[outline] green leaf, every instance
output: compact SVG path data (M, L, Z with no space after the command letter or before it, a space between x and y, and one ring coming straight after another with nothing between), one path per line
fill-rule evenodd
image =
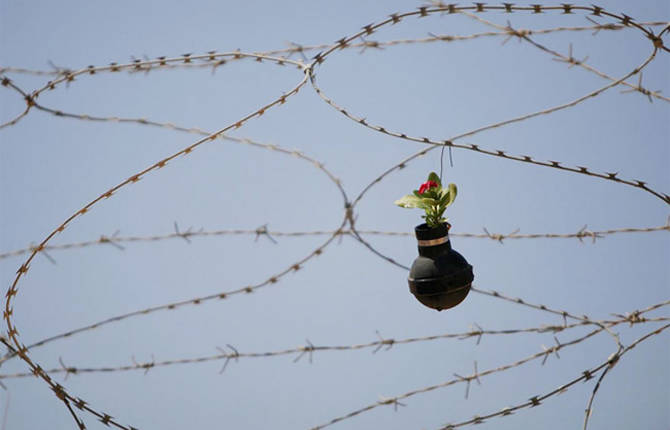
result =
M457 188L455 184L449 183L448 188L444 188L440 190L440 205L443 205L445 207L451 205L454 201L457 194Z
M454 201L456 197L457 193L457 187L454 183L450 183L448 186L450 197L449 205L450 203L451 205Z
M416 197L421 198L423 197L422 194L419 193L418 190L414 190L413 193Z
M407 195L397 200L393 203L404 208L418 208L423 209L425 206L422 198L412 195Z
M423 193L422 195L419 195L423 198L428 198L435 201L439 200L439 193L438 188L431 188Z
M440 222L432 219L426 219L428 226L432 228L436 228L440 226Z
M441 207L445 207L449 205L450 197L450 193L448 189L442 189L440 193L440 196L439 203Z
M444 188L440 190L439 196L440 204L443 205L447 205L451 198L451 194L450 189L446 188Z
M428 177L429 182L430 181L433 181L437 183L440 188L442 186L441 181L439 177L435 172L431 172Z
M438 204L438 200L433 198L427 197L426 195L430 194L428 193L424 193L423 197L421 198L422 204L423 202L424 207L436 206Z

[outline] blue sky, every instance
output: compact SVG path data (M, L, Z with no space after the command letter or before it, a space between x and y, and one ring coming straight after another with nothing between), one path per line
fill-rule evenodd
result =
M664 226L668 218L668 204L641 189L602 179L455 149L452 168L445 153L444 181L457 183L460 195L446 213L453 226L452 244L474 267L476 287L601 321L669 300L669 232L619 233L596 239L508 239L503 242L455 235L462 233L577 233L585 224L590 231ZM112 367L220 354L217 348L245 353L280 351L307 345L347 345L472 331L534 328L564 323L561 317L474 292L457 308L439 313L423 307L408 292L405 272L374 255L351 237L336 239L298 270L255 292L130 318L35 348L30 356L44 367ZM310 428L381 400L471 374L504 366L554 346L586 335L594 326L551 333L486 334L480 340L448 338L375 348L313 352L311 362L297 353L229 362L222 374L224 359L122 372L53 376L74 395L136 428ZM416 9L416 2L197 2L0 2L0 66L47 70L53 65L73 69L212 50L258 52L300 45L331 43L393 13ZM316 70L318 84L328 96L354 114L390 130L442 140L489 124L572 101L610 82L553 58L529 43L484 36L475 40L414 44L336 51ZM37 255L14 303L14 320L25 344L128 312L252 286L279 274L327 242L328 236L256 238L249 234L131 242L49 251L49 257ZM345 216L343 196L335 183L309 161L267 149L221 140L205 144L93 207L50 243L56 245L113 237L164 235L179 231L252 230L264 225L275 232L335 231ZM16 125L0 130L0 253L36 244L85 204L132 175L199 140L197 135L132 123L94 122L59 117L34 109ZM226 127L292 89L304 76L298 68L248 60L212 67L82 76L38 97L43 106L79 114L149 119L212 131ZM646 181L655 191L670 192L668 102L616 87L573 107L467 137L456 142L606 172L619 172L620 178ZM495 412L555 389L603 362L617 347L611 336L603 333L542 359L473 380L465 400L465 382L404 399L405 407L382 406L332 426L342 428L434 428ZM426 146L363 128L323 102L309 84L296 95L230 134L300 152L322 163L337 178L351 201L383 172ZM589 429L669 426L670 381L668 335L665 331L628 352L606 377L597 395ZM532 39L563 54L573 56L614 77L624 76L652 53L652 43L637 29L531 34ZM440 166L439 151L432 151L374 185L354 208L357 229L412 233L421 213L394 207L393 201L415 188ZM43 382L34 378L4 379L0 397L8 429L74 428L70 414ZM594 379L545 400L541 406L485 421L479 428L580 428ZM365 39L382 41L487 32L492 29L465 16L438 15L420 19L411 18ZM481 16L502 25L534 29L593 25L580 12L573 15L488 12ZM416 240L409 235L364 237L380 252L408 266L416 256ZM610 2L604 8L643 21L669 21L668 2ZM670 95L669 54L661 51L643 71L643 86ZM26 103L15 91L1 87L0 123L23 111ZM613 327L625 346L664 323L648 323ZM6 291L27 255L0 259L0 275ZM8 72L4 74L27 92L43 86L51 77ZM1 364L0 375L26 371L28 366L15 359ZM90 414L82 414L88 428L106 428ZM667 316L664 308L648 313L649 318Z

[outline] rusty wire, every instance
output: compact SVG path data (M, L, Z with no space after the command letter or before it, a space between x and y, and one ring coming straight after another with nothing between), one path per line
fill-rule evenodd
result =
M466 16L479 22L496 29L507 33L508 37L503 43L513 37L527 42L544 52L552 55L554 60L568 64L569 68L577 66L597 75L612 82L616 82L617 79L602 72L590 65L586 63L586 59L578 60L572 56L572 45L567 56L545 46L530 38L531 35L543 33L539 32L533 32L532 30L518 29L513 28L509 22L507 26L502 26L485 19L478 15L466 12L461 12ZM638 92L646 96L651 103L656 98L670 103L670 98L661 95L659 91L652 91L642 86L642 73L641 71L637 85L622 80L621 84L629 87L630 89L621 92Z
M245 358L257 358L296 355L294 362L298 361L307 353L311 355L318 351L339 351L373 349L373 354L383 349L387 350L394 346L443 339L460 339L477 338L477 345L481 340L482 336L515 334L524 333L554 333L589 324L588 322L577 322L566 325L556 325L546 324L541 326L522 329L488 330L481 329L474 325L470 331L458 333L448 333L439 335L399 339L390 338L358 344L346 345L315 345L310 342L303 346L272 351L258 352L241 352L232 345L227 345L228 350L217 347L219 354L190 358L155 361L110 367L66 366L61 359L60 367L54 367L46 372L51 373L65 373L66 377L70 375L77 375L85 373L100 373L139 370L147 371L155 367L162 367L180 364L190 364L214 361L225 361L220 373L224 371L230 361ZM32 372L20 372L12 374L0 374L0 379L6 379L21 378L33 376ZM628 321L626 318L608 322L612 326ZM5 357L10 358L16 355L14 350ZM643 322L658 321L653 318ZM39 345L35 344L31 349Z
M51 374L64 372L66 380L69 375L78 375L86 373L103 373L142 370L146 373L151 369L181 364L194 364L215 361L224 361L220 374L225 370L229 362L245 358L260 358L295 355L294 362L298 361L306 354L311 355L318 351L347 351L372 349L372 353L376 353L383 349L388 351L394 346L448 339L464 340L474 338L478 346L484 336L508 335L533 333L554 335L566 332L574 328L597 324L591 320L575 317L566 312L549 309L543 305L529 305L534 308L576 319L578 322L557 324L548 323L533 327L517 329L501 329L485 330L478 323L473 323L468 331L457 333L445 333L436 335L398 339L392 338L384 338L377 332L379 340L349 345L315 345L308 341L306 345L292 348L260 352L242 352L232 345L226 345L228 349L217 347L219 354L201 356L193 358L175 359L140 363L133 360L133 364L117 366L93 367L67 365L60 359L60 366L46 371ZM655 310L670 305L670 300L641 310L635 310L624 315L616 315L616 319L597 321L608 328L627 323L631 325L669 321L670 317L646 317L642 315ZM549 356L559 350L564 345L574 345L570 343L562 344L557 342L556 347L543 347L544 356L543 365ZM0 374L0 380L34 376L30 371L10 374ZM11 350L0 362L16 356L16 351L4 339L0 339ZM53 337L28 346L30 350L57 339ZM602 332L605 328L598 328L593 335ZM60 337L71 336L74 332L69 332ZM508 299L516 304L519 299ZM580 338L579 342L592 336ZM526 360L515 365L525 364ZM535 354L532 359L540 357Z
M670 196L650 188L641 180L629 180L618 178L616 173L601 173L590 171L588 167L580 166L571 167L562 165L561 161L542 161L526 155L508 155L504 150L488 150L474 144L461 144L453 142L466 137L470 137L482 132L529 119L542 115L547 115L557 111L572 107L600 94L609 89L620 84L630 77L640 72L655 58L658 48L654 45L651 54L636 68L609 84L567 103L481 127L464 133L443 139L415 136L411 136L403 132L393 131L387 127L370 123L367 119L353 114L345 108L337 104L332 98L328 97L317 83L314 68L309 69L310 81L317 94L329 105L346 117L363 126L378 132L405 140L428 144L433 146L422 150L412 156L405 159L373 181L354 201L354 206L370 188L394 170L400 169L414 159L425 154L429 151L438 147L445 147L465 149L491 156L543 166L595 177L620 183L639 188L656 196L670 205ZM407 16L416 14L408 13L391 18L378 24L365 27L363 31L341 41L340 45L345 46L352 41L366 34L372 34L379 28L390 23L395 23ZM317 54L315 62L319 64L337 49L332 48L324 52Z
M460 383L466 383L466 397L471 382L476 381L481 384L480 377L504 371L521 365L552 353L556 353L564 347L577 344L601 332L604 329L600 328L567 342L557 344L553 347L521 359L516 362L478 372L476 361L473 374L466 376L454 374L455 378L449 380L442 383L416 389L394 397L384 399L338 417L334 418L326 423L315 426L310 430L318 430L359 415L381 406L398 405L399 401L420 394L451 386ZM532 397L528 400L511 407L505 407L499 411L483 415L478 415L470 419L457 423L444 425L440 430L447 430L472 424L479 424L490 418L509 415L515 411L523 408L539 406L541 402L550 397L563 392L576 383L590 378L599 371L608 366L613 367L621 356L648 338L659 333L668 328L670 324L667 324L651 332L632 343L627 347L610 355L606 361L597 366L582 372L580 376L545 394Z
M277 282L287 274L299 270L307 261L320 254L337 236L350 235L384 259L400 267L406 267L379 252L364 239L364 235L408 236L405 232L357 231L353 211L368 190L387 176L437 147L459 148L490 156L538 165L602 179L637 188L670 204L670 196L650 187L642 180L620 179L616 173L600 173L583 166L568 167L557 161L542 161L526 155L508 155L505 151L480 148L478 144L456 142L489 130L572 107L619 85L623 85L652 99L670 101L667 97L642 86L642 70L655 59L658 52L668 50L661 37L669 27L656 34L650 27L667 24L658 22L638 23L626 14L613 14L598 6L544 5L516 6L507 2L497 6L476 3L472 6L458 6L437 1L413 11L395 14L377 23L364 26L361 31L330 44L304 46L292 43L289 48L258 53L210 51L206 54L142 60L104 66L90 66L77 70L55 66L51 72L10 67L0 67L2 85L19 94L26 103L26 109L12 119L0 125L0 129L15 125L34 108L57 116L93 121L126 122L172 129L204 136L190 145L136 173L103 193L70 216L37 245L24 249L0 253L0 259L28 253L6 295L4 318L8 328L7 337L0 338L10 351L0 362L17 356L31 368L29 373L0 375L0 379L33 375L43 380L64 404L80 429L86 428L77 411L85 411L96 417L104 424L127 430L134 429L72 394L49 374L76 374L150 369L154 367L219 360L224 360L223 370L230 361L243 358L297 355L294 362L317 351L334 351L390 348L395 345L449 338L465 339L487 335L558 332L579 326L594 325L595 329L586 335L564 342L556 341L556 345L512 363L482 371L475 364L473 374L466 376L456 374L454 379L387 398L314 427L320 429L384 405L402 406L399 401L413 396L460 383L466 384L466 398L472 381L480 383L480 377L510 369L540 358L546 359L564 347L574 345L605 331L614 338L618 349L604 361L554 390L501 410L442 427L448 429L479 423L494 417L505 416L521 409L538 406L546 399L565 391L578 382L588 380L602 371L587 405L584 426L586 430L596 394L605 376L624 355L640 343L670 328L667 324L624 346L610 328L622 323L637 324L667 321L668 317L643 317L644 313L666 306L670 301L655 304L611 320L600 320L506 296L502 293L472 288L474 292L561 316L564 325L547 325L522 329L494 330L474 329L467 332L401 339L383 339L362 344L327 346L317 346L308 341L304 346L273 351L242 353L232 346L216 355L140 363L108 367L69 367L61 360L61 367L46 370L30 356L30 351L41 345L113 322L162 310L170 310L246 293ZM578 66L607 80L608 84L570 102L482 127L451 137L433 138L409 135L374 124L340 106L317 85L317 68L322 66L335 51L349 48L376 49L404 44L464 41L481 37L516 37L572 66ZM224 235L265 235L269 237L328 236L327 240L307 255L261 283L127 313L39 341L29 346L22 344L13 316L13 299L18 293L20 280L29 270L35 256L39 253L54 261L47 251L107 244L123 249L120 244L140 241L153 242L168 239ZM57 245L50 244L51 240L100 201L113 197L118 190L134 183L179 157L187 156L203 143L224 139L292 155L312 164L336 184L344 200L343 220L336 230L301 232L271 231L265 226L250 230L180 231L175 222L175 233L150 236L101 236L95 240ZM104 117L64 112L38 103L39 95L64 83L69 84L79 77L116 72L147 73L156 69L211 67L213 71L233 60L248 60L295 66L303 75L299 83L285 93L240 119L214 132L141 118ZM309 82L321 99L351 120L380 133L428 146L382 173L350 201L340 181L319 162L299 152L230 136L226 133L262 116L267 110L283 104ZM572 52L561 54L530 39L531 35L563 31L581 31L620 30L626 28L636 29L651 41L651 51L643 62L619 78L612 77L573 57ZM394 25L411 16L422 17L432 14L464 14L498 30L470 35L432 35L428 38L375 41L365 39L382 27ZM527 30L501 26L481 18L478 14L494 10L505 12L556 13L583 13L613 21L605 24L595 23L591 26ZM633 227L589 232L585 226L575 233L491 234L485 227L484 234L453 232L453 236L491 239L501 243L507 239L558 238L597 239L611 234L668 231L669 224L653 227ZM7 77L7 72L55 77L42 87L30 92L23 90ZM312 62L295 60L276 54L303 54L319 50ZM626 81L639 74L637 85ZM568 318L577 322L567 324Z
M168 233L145 236L119 236L119 230L111 235L100 235L97 239L47 246L38 251L54 262L53 257L49 256L48 251L54 251L83 248L101 245L109 245L121 250L125 249L122 244L141 242L153 242L174 239L182 239L187 241L192 238L204 237L235 236L301 237L310 236L327 236L334 235L343 236L352 235L352 231L348 229L326 231L322 230L306 231L285 231L269 230L266 225L252 229L232 229L206 230L202 228L194 231L192 226L181 232L175 222L175 231ZM520 233L519 229L509 233L491 233L485 226L482 233L460 233L450 231L449 235L453 237L484 239L489 239L503 244L506 239L578 239L581 243L586 239L593 243L607 236L625 233L649 233L661 231L670 231L670 218L666 224L652 227L629 227L625 228L591 231L586 224L574 233ZM360 235L368 236L412 237L413 233L397 231L357 230ZM35 250L35 246L0 253L0 259L5 259L22 255Z
M285 54L289 57L281 57L277 64L284 65L283 59L289 59L291 54L298 53L302 54L337 47L341 49L361 48L361 53L368 49L381 49L394 46L423 43L465 41L485 37L517 37L528 41L542 50L572 65L577 65L599 76L621 85L627 86L631 89L647 96L651 102L654 97L670 103L670 98L663 96L657 91L652 91L642 86L641 76L636 86L624 80L619 82L614 78L581 61L576 61L571 55L567 57L555 51L546 48L529 39L531 35L551 34L555 32L592 30L594 35L601 30L619 30L631 27L620 24L599 24L589 18L595 25L578 27L561 27L546 29L516 29L497 25L463 10L458 11L463 14L500 30L466 35L433 35L429 37L416 39L402 39L387 41L377 41L365 40L340 46L333 44L312 45L306 46L291 43L289 48L254 53L256 61L263 61L264 57L276 61L271 55ZM134 59L132 63L119 64L115 62L103 67L90 66L76 72L72 69L53 66L53 70L35 70L11 67L0 67L0 74L11 73L44 76L57 76L69 83L73 82L76 76L85 73L92 74L108 72L148 73L154 70L167 70L177 68L211 68L212 72L231 61L251 58L240 51L225 53L210 51L206 54L197 55L187 54L173 58L159 57L154 60L144 60ZM37 102L37 97L44 89L39 90L32 95L27 94L13 83L7 77L3 77L2 85L7 86L20 93L27 103L27 108L17 117L1 125L0 129L14 124L27 115L32 107L62 117L84 120L142 124L199 134L204 134L199 129L182 127L168 122L163 123L144 118L99 117L94 115L70 113L44 106ZM643 22L638 25L651 27L668 25L664 22ZM49 80L49 89L55 89L55 84Z

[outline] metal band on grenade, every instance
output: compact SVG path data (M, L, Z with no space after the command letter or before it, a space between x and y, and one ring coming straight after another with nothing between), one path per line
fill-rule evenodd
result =
M445 236L440 238L428 240L418 240L418 246L423 247L427 247L440 245L448 242L449 240L448 236Z

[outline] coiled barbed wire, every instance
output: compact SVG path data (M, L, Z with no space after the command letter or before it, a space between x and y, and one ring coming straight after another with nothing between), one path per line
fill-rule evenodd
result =
M658 51L668 51L661 37L670 27L664 28L658 35L646 27L663 23L639 24L625 14L613 14L598 6L544 5L518 6L508 3L496 7L477 2L473 7L436 2L431 6L423 6L414 11L394 14L379 23L364 26L362 31L331 44L308 47L296 45L286 49L261 53L229 52L179 56L97 67L91 66L75 71L64 67L48 72L6 67L0 69L0 73L21 73L56 76L54 80L30 93L22 89L6 76L2 75L2 85L13 90L24 98L27 108L0 128L9 127L16 124L34 108L59 116L94 121L130 122L195 133L205 137L124 180L84 206L63 222L36 246L0 254L0 259L29 253L7 293L4 316L8 329L7 338L1 339L11 351L2 361L16 355L29 366L33 375L42 379L65 405L80 429L86 427L74 408L93 414L104 424L128 430L133 429L71 394L51 377L50 373L74 374L105 370L64 366L47 371L31 358L30 351L33 347L111 322L164 309L175 309L184 305L224 298L275 283L286 274L298 270L308 260L320 254L337 236L350 235L387 261L404 267L378 251L362 238L365 234L402 235L397 232L360 231L355 228L353 210L368 190L392 172L402 169L406 164L436 148L446 146L474 151L480 154L533 164L599 178L638 188L670 204L670 196L650 187L644 181L621 179L614 173L598 173L584 166L567 167L556 161L543 162L528 156L507 155L505 151L484 149L475 144L453 143L481 132L569 108L619 85L624 85L648 97L668 101L666 97L642 86L641 71L656 58ZM316 70L337 50L351 48L377 48L401 44L464 40L489 36L517 37L571 65L577 65L609 81L607 85L565 104L482 127L447 139L414 137L376 125L338 105L316 85ZM327 241L296 263L260 284L129 313L26 346L21 343L17 327L13 320L12 300L18 293L20 280L28 271L35 256L40 252L51 259L47 251L103 244L119 246L119 242L154 241L179 237L186 240L198 236L219 236L228 234L248 234L276 236L327 235ZM311 232L271 232L266 227L253 230L180 231L175 223L175 232L167 235L122 238L101 236L99 240L60 245L48 245L51 240L100 201L111 197L121 188L135 183L147 174L162 168L178 157L185 156L202 144L217 139L226 139L279 151L309 161L325 173L338 187L344 199L343 221L336 230ZM78 77L118 71L148 72L156 68L210 67L214 70L229 61L242 59L294 65L304 74L303 79L289 91L234 123L213 133L140 118L120 118L68 113L38 104L37 99L42 93L64 83L71 83ZM309 81L317 94L327 103L355 122L383 134L429 145L427 148L402 161L376 178L351 202L338 180L318 162L299 152L228 136L225 132L241 127L250 120L262 116L267 109L283 104ZM434 36L424 39L373 42L364 39L382 27L397 24L409 16L421 17L433 14L465 14L478 20L476 14L493 10L508 12L532 12L586 13L615 22L585 27L566 27L532 31L496 26L497 31L467 36ZM529 35L556 31L617 30L634 27L652 42L652 52L642 63L620 78L613 78L578 60L558 53L532 41ZM476 292L580 321L571 325L565 324L560 330L583 325L594 325L598 327L590 334L556 346L514 363L481 372L477 370L471 375L417 390L373 404L315 427L322 428L382 405L399 405L399 400L461 382L467 384L466 397L471 382L489 374L518 366L530 360L548 356L565 346L574 344L624 322L632 324L666 321L666 317L650 318L640 317L643 313L665 306L667 301L612 321L599 321L517 299L474 288ZM319 350L361 349L449 337L471 337L475 335L542 332L541 327L503 331L476 331L402 340L384 339L363 345L316 347L309 342L303 347L272 352L240 354L236 349L211 357L144 363L105 369L123 370L149 369L155 366L223 359L227 364L232 358L299 354L296 359ZM613 333L619 348L604 362L552 391L506 409L442 427L449 429L482 422L490 418L508 415L517 410L540 405L542 401L602 372L587 406L584 424L586 428L594 398L602 379L623 355L639 344L669 327L664 325L627 346L620 343ZM615 229L592 232L583 228L576 233L492 234L485 229L485 234L461 233L463 237L489 238L501 242L506 239L535 238L599 238L606 235L627 232L655 232L669 229L665 226ZM321 49L309 63L273 55L300 53ZM626 80L640 73L637 85Z

